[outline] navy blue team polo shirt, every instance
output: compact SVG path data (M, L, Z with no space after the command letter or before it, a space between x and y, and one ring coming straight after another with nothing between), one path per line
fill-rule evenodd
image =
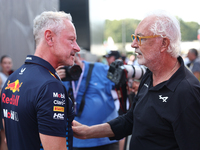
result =
M152 86L152 72L148 69L142 80L139 87L138 93L135 98L136 102L125 116L115 119L109 122L113 131L116 136L110 139L119 139L128 135L133 134L130 143L130 150L134 149L135 150L200 150L200 141L199 143L200 136L200 84L196 77L185 67L182 58L178 56L178 61L180 62L181 66L171 78L167 81L161 83L155 86Z
M28 55L24 64L9 77L2 90L2 115L5 121L5 126L8 148L10 150L39 150L41 142L40 140L39 133L47 135L63 137L70 136L67 138L69 142L68 149L71 149L72 145L72 141L73 135L71 128L71 122L74 117L71 100L68 99L67 93L64 87L56 73L55 69L46 61L36 56Z

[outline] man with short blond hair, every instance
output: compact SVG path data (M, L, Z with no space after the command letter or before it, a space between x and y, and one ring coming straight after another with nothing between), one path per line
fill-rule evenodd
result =
M8 147L9 150L40 150L42 144L44 150L72 150L72 141L73 135L71 127L71 123L74 117L74 113L72 107L72 103L68 96L65 88L61 82L60 79L55 70L58 66L63 65L70 66L74 64L74 59L75 53L81 51L76 41L76 31L71 19L71 15L63 12L59 12L45 11L34 19L34 24L33 31L36 43L36 50L34 55L29 55L26 57L25 64L18 69L9 77L2 90L2 98L3 118L5 122L5 128ZM67 142L65 141L67 136Z

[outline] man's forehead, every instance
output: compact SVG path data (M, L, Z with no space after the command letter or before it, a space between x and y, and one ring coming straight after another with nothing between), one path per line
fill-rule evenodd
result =
M135 34L138 35L144 35L152 31L149 30L150 26L154 23L155 19L155 17L153 16L149 16L145 18L139 23L139 24L135 31Z
M76 36L76 30L73 23L71 21L66 19L65 22L65 27L67 27L63 30L70 36L71 35L72 36Z

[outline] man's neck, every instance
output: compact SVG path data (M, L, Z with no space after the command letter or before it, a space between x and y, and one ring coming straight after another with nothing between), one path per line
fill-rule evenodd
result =
M34 55L43 59L50 63L53 67L55 70L58 66L58 63L54 56L52 55L49 48L44 46L38 46L36 49L35 54Z
M161 83L170 79L173 74L177 71L180 66L179 62L178 62L177 58L173 58L175 59L168 59L171 61L168 61L162 60L166 63L162 63L161 66L162 67L160 67L156 70L153 71L153 86L157 86L156 85Z

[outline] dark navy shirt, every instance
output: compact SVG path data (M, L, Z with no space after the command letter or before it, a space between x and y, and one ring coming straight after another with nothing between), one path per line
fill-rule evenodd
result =
M9 77L2 90L2 115L5 121L5 126L8 148L10 150L39 150L41 143L39 133L47 135L63 137L69 136L68 139L69 145L68 149L71 149L72 145L72 141L73 135L71 128L71 122L74 117L71 100L68 99L67 93L64 87L56 73L55 69L46 61L40 58L35 56L29 55L26 59L25 63Z
M161 83L153 87L152 84L152 72L148 70L141 81L138 93L136 96L136 102L125 116L118 118L109 122L113 131L116 136L110 139L119 139L128 135L132 134L132 138L130 144L130 150L134 149L135 150L200 150L200 141L199 143L200 136L200 83L196 78L184 65L183 61L181 57L179 57L178 60L181 64L181 66L171 78L167 81Z

